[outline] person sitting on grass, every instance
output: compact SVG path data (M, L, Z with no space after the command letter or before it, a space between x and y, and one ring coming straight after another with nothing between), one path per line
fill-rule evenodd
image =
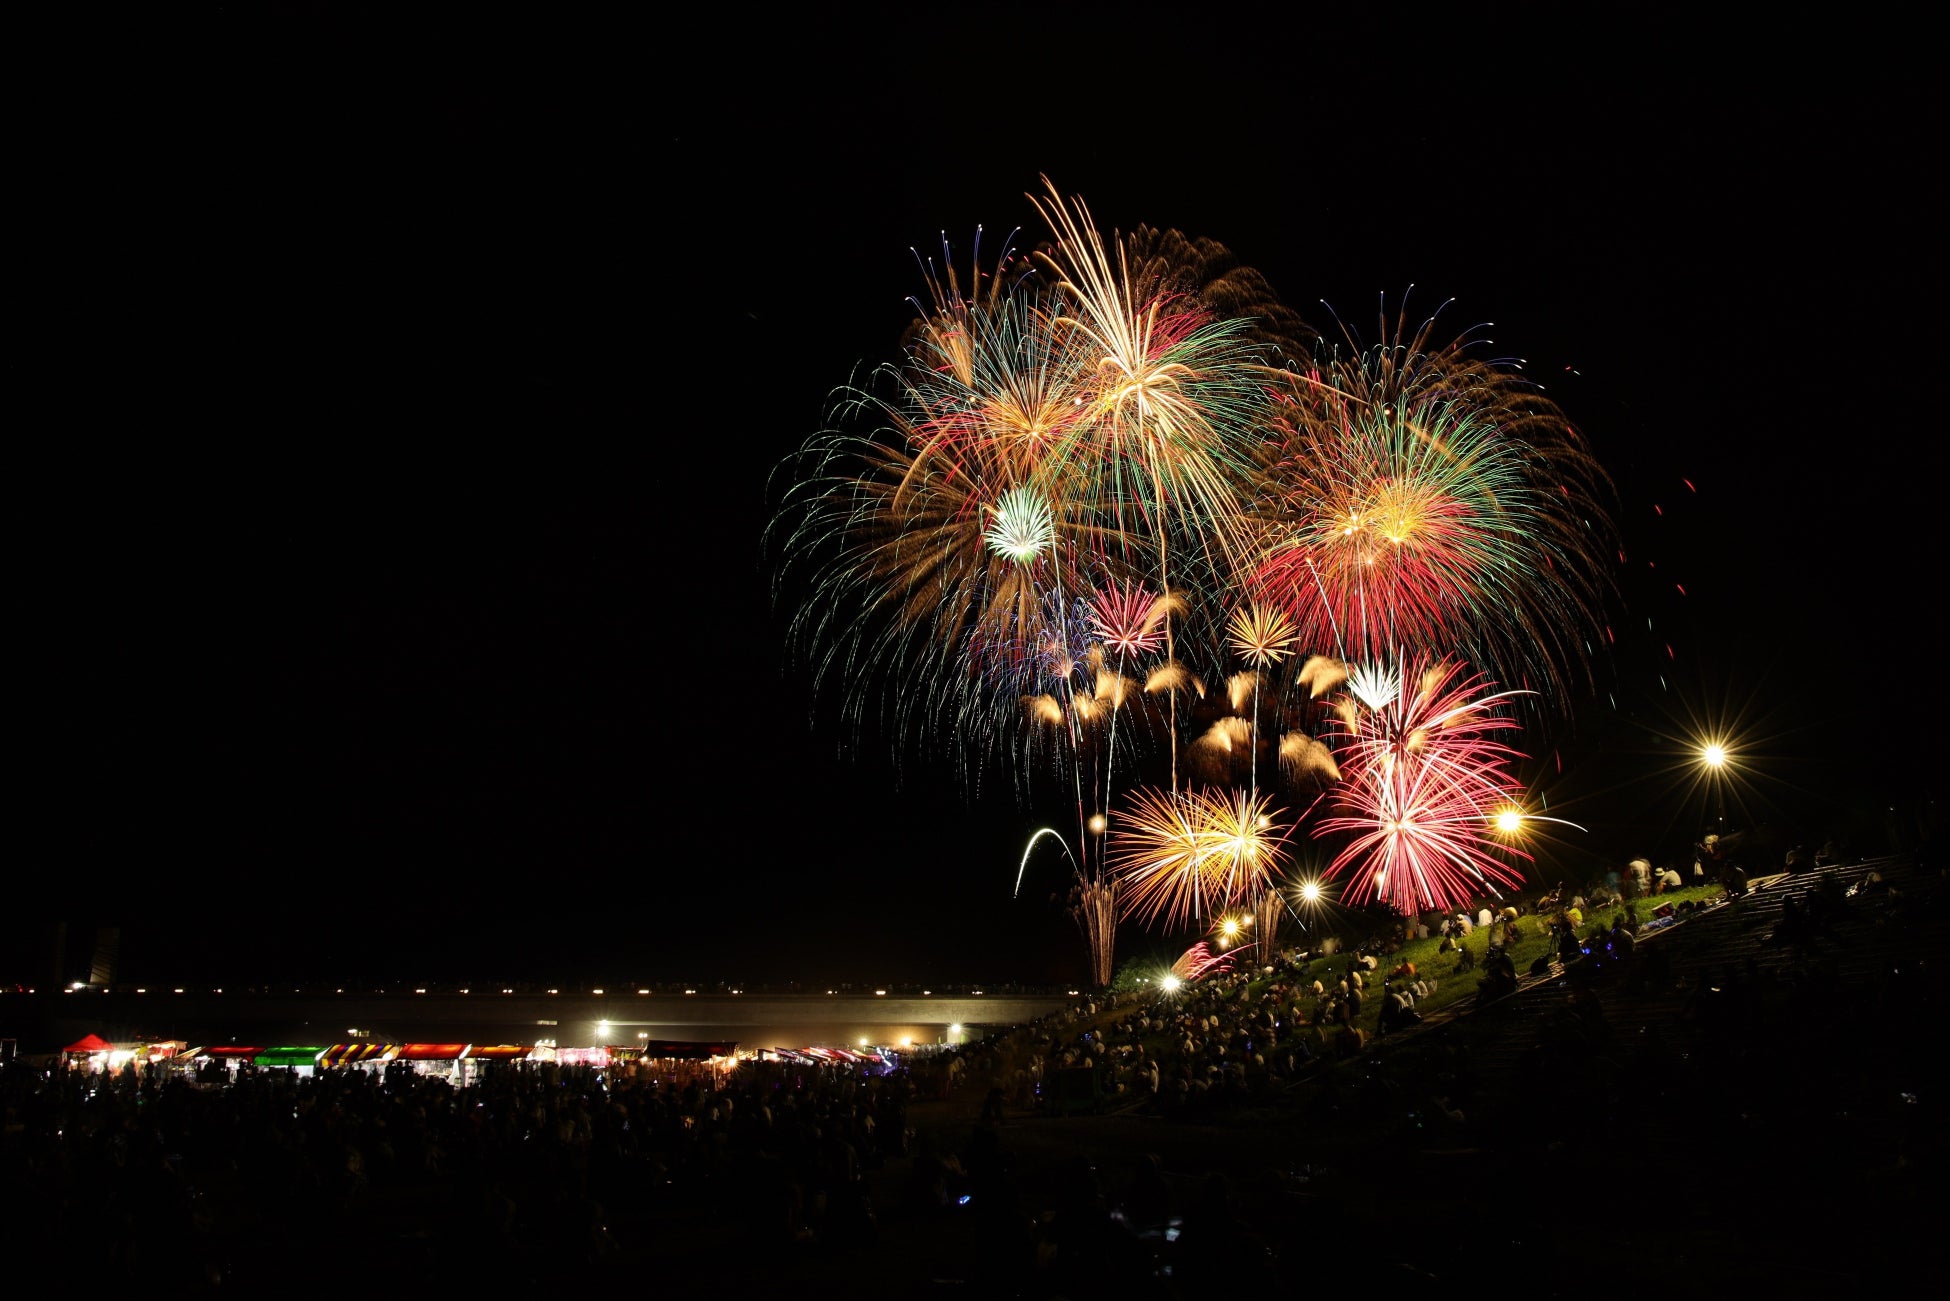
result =
M1389 994L1381 1012L1378 1028L1383 1035L1400 1031L1421 1022L1423 1018L1414 1008L1404 992L1397 990Z
M1583 956L1581 943L1574 929L1566 925L1559 932L1557 951L1559 962L1567 968Z
M1608 941L1615 958L1621 962L1628 960L1632 955L1636 942L1633 933L1633 929L1627 925L1625 916L1622 912L1615 917L1609 934Z

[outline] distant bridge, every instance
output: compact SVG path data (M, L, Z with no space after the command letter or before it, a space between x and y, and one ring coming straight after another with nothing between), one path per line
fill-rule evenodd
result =
M748 1047L872 1044L890 1046L961 1043L1060 1011L1083 997L1064 994L830 994L618 992L538 994L530 992L279 993L83 989L70 992L0 993L0 1036L18 1038L22 1052L49 1052L92 1032L111 1042L178 1039L199 1043L329 1044L359 1037L388 1042L532 1043L543 1038L567 1046L626 1046L638 1040L735 1040Z

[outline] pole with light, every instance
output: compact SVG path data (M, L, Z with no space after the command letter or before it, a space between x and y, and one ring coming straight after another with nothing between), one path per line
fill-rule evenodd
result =
M1718 741L1709 741L1702 746L1701 759L1706 769L1716 811L1716 830L1723 834L1725 821L1724 779L1722 775L1729 758L1725 745Z

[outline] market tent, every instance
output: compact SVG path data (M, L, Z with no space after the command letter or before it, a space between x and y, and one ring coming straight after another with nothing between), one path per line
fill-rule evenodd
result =
M471 1061L518 1061L527 1058L533 1050L529 1045L475 1045L468 1048L467 1059Z
M65 1053L91 1053L103 1051L110 1049L110 1044L102 1039L97 1035L90 1033L62 1050Z
M458 1060L467 1050L468 1045L461 1043L438 1044L424 1043L412 1043L398 1046L395 1060L410 1061Z
M263 1049L258 1052L254 1059L257 1066L282 1067L293 1067L316 1066L326 1050L323 1046L282 1046Z
M821 1046L811 1046L800 1049L777 1047L767 1050L783 1060L805 1064L847 1065L852 1064L879 1064L883 1059L871 1053L859 1052L850 1049Z
M712 1042L651 1040L642 1044L636 1051L641 1058L661 1060L684 1060L701 1061L731 1056L739 1045L735 1042Z

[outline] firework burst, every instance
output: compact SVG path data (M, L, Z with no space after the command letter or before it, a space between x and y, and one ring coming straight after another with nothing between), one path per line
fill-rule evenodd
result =
M1251 602L1235 611L1229 627L1229 640L1234 651L1255 668L1263 670L1277 664L1291 655L1299 635L1299 628L1282 608L1261 602Z
M1087 603L1091 629L1109 650L1122 657L1153 653L1164 645L1166 620L1176 611L1182 611L1182 601L1145 590L1141 585L1112 583L1093 595Z
M1339 781L1341 773L1330 748L1324 743L1303 733L1293 732L1281 736L1279 751L1280 759L1289 781L1297 785L1308 780L1327 782Z
M1597 628L1613 534L1606 509L1610 485L1560 411L1512 366L1479 360L1468 336L1437 346L1432 318L1414 335L1349 357L1333 356L1294 378L1282 423L1283 453L1266 478L1259 519L1263 547L1247 578L1250 591L1290 613L1301 644L1348 659L1373 660L1400 646L1438 647L1484 666L1501 678L1563 689L1586 674L1586 643Z
M1129 550L1044 472L1049 447L1080 402L1088 355L1064 346L1073 333L1049 328L1056 310L1037 287L1009 271L1007 255L994 273L975 275L968 293L953 275L929 269L931 298L905 339L903 360L877 370L867 386L842 392L840 426L868 425L866 432L837 429L803 447L771 534L787 575L805 584L791 633L808 652L817 689L838 683L843 714L856 729L880 710L897 753L911 742L940 746L972 771L982 760L1009 754L1023 713L1012 706L1022 695L1063 694L1085 624L1074 620L1073 598L1126 578L1111 558Z
M1497 853L1529 859L1520 849L1501 847L1491 834L1496 814L1514 800L1506 765L1523 756L1496 738L1518 724L1499 708L1518 692L1493 692L1487 682L1450 665L1419 674L1395 674L1395 695L1377 704L1351 700L1352 713L1338 718L1337 758L1345 779L1335 794L1335 815L1320 821L1314 834L1352 833L1352 838L1328 868L1326 876L1350 875L1345 897L1352 904L1376 897L1404 913L1456 907L1486 892L1520 886L1521 874Z
M1006 490L994 506L986 508L990 518L983 537L993 553L1026 565L1049 551L1055 542L1054 516L1048 500L1034 490L1024 486Z
M1246 718L1227 716L1216 720L1186 747L1185 760L1188 780L1218 786L1229 786L1249 779L1256 736L1252 725Z
M1223 974L1230 971L1237 954L1233 952L1214 952L1208 942L1201 940L1190 947L1175 960L1166 976L1181 984L1192 983L1205 976Z
M1161 919L1168 929L1210 917L1253 896L1276 875L1286 858L1286 831L1277 825L1278 812L1266 798L1250 792L1216 789L1173 791L1144 788L1132 793L1109 846L1109 865L1119 880L1122 911L1150 923Z
M1560 697L1582 675L1614 545L1603 502L1610 488L1565 417L1512 367L1476 358L1474 340L1383 321L1383 346L1326 348L1219 244L1145 227L1105 234L1085 205L1048 184L1031 201L1051 234L1030 258L1005 245L992 267L957 272L952 256L922 261L924 286L897 359L841 393L833 428L802 447L768 538L797 607L791 629L822 691L837 686L853 728L881 709L896 752L916 743L952 754L968 780L1007 764L1026 803L1059 788L1078 818L1078 915L1092 946L1092 972L1107 973L1116 916L1176 927L1237 907L1260 908L1260 944L1274 943L1273 883L1290 833L1259 793L1261 748L1297 790L1340 784L1320 833L1350 837L1329 872L1346 878L1349 902L1375 897L1414 911L1519 880L1486 821L1509 797L1506 705L1518 698ZM1457 669L1393 668L1406 655L1454 657L1531 690L1499 693ZM1113 800L1113 789L1168 749L1171 781ZM1181 742L1199 788L1180 789Z
M1265 350L1253 343L1247 320L1218 317L1188 294L1176 294L1133 273L1122 240L1100 233L1082 201L1065 202L1052 186L1047 199L1031 198L1056 234L1054 244L1039 256L1063 294L1065 312L1052 323L1094 354L1083 417L1070 423L1051 460L1084 489L1119 533L1155 539L1161 569L1169 566L1168 536L1173 533L1232 552L1260 456L1271 396Z

